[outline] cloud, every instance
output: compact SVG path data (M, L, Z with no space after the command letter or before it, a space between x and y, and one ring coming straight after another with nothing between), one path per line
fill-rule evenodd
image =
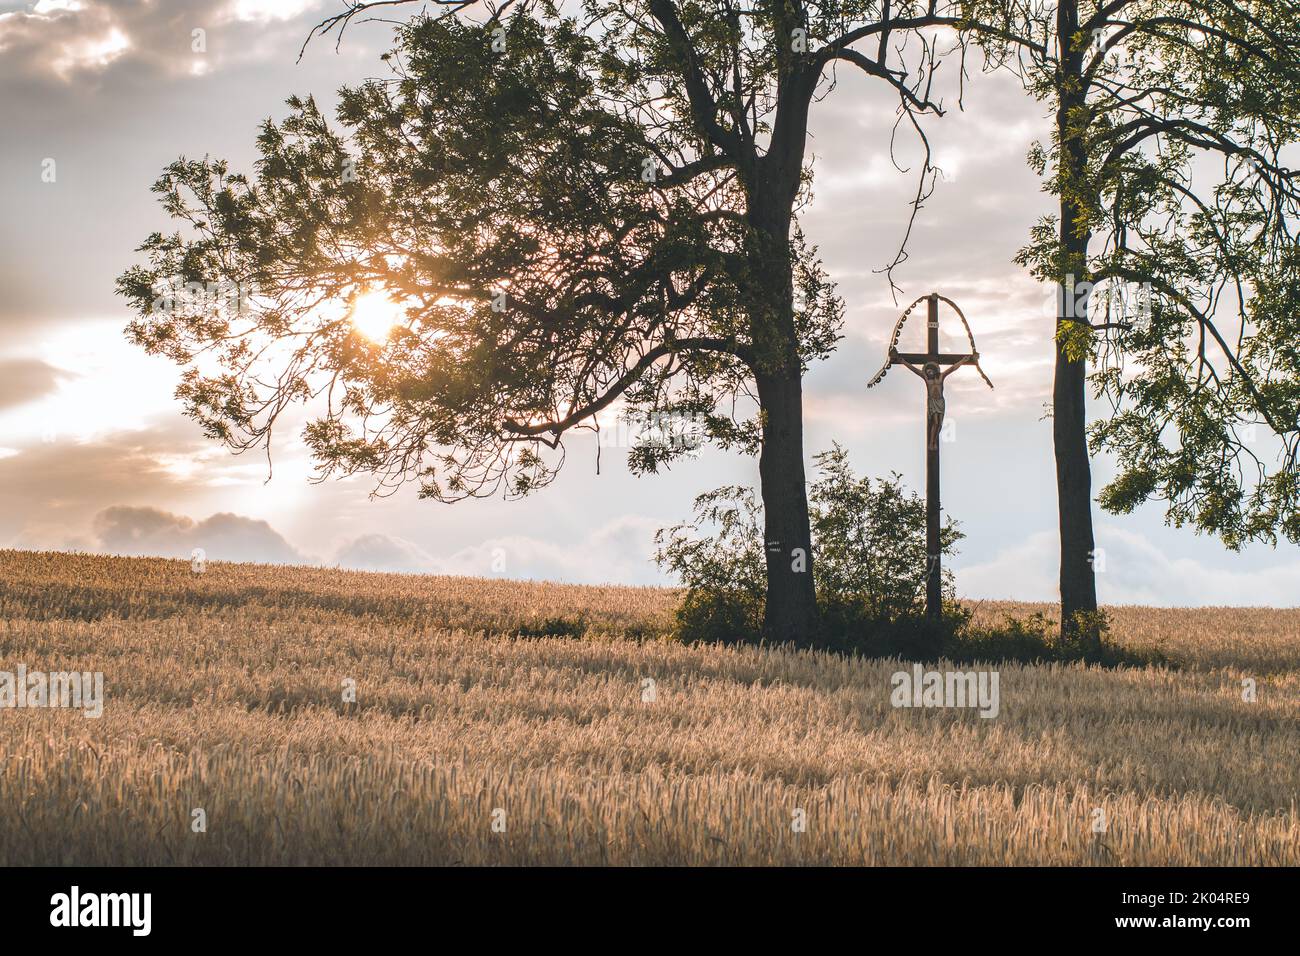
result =
M1056 535L1048 532L1040 532L999 552L993 560L971 566L959 567L955 570L957 593L964 597L1032 601L1053 601L1059 599Z
M74 435L52 434L47 442L26 445L16 453L0 459L0 538L20 547L67 547L71 536L81 537L94 515L108 505L174 499L198 483L168 471L161 459L165 453L194 448L196 439L183 433L191 430L179 424L170 428L158 427L131 433L119 433L103 440L77 440Z
M37 359L0 359L0 410L12 408L40 398L55 391L61 380L71 377L69 373Z
M261 55L268 46L263 42L268 26L285 25L284 40L306 39L304 14L323 6L319 0L170 0L164 5L141 0L43 0L30 9L0 13L0 48L9 64L6 72L16 73L34 82L72 85L95 79L113 70L137 74L203 75L211 64Z
M1297 606L1300 589L1300 562L1280 563L1264 568L1229 570L1163 551L1142 534L1109 525L1097 527L1098 554L1097 567L1098 596L1101 603L1191 607L1204 606ZM957 590L962 596L996 599L1055 601L1059 599L1057 539L1055 533L1041 532L1005 550L990 562L956 570Z
M127 53L133 46L128 34L131 9L122 10L103 4L65 2L61 3L43 0L28 11L15 11L0 15L0 45L11 71L33 76L54 77L67 84L86 72L99 72Z
M358 537L337 551L332 563L348 569L410 573L430 573L440 568L438 562L418 545L403 538L377 533L370 533Z
M574 542L549 541L526 535L497 536L470 547L463 548L444 558L435 557L419 545L403 538L373 532L357 537L337 550L331 563L348 569L552 580L572 583L601 584L615 582L629 584L666 584L651 558L654 548L653 535L662 523L643 516L625 515L604 524Z
M649 518L627 515L607 523L578 540L565 543L541 540L527 536L502 536L457 552L443 563L449 573L473 575L499 575L512 578L541 579L584 584L624 583L629 584L656 584L664 582L651 559L654 532L661 524Z
M207 514L247 507L248 493L227 497L223 489L233 484L256 489L260 513L270 515L291 504L302 486L291 484L296 460L290 448L276 463L292 477L276 486L279 495L266 493L267 464L256 456L236 456L220 445L205 439L197 425L177 413L141 416L127 428L108 428L113 421L128 422L138 404L130 390L140 381L135 368L119 366L118 381L106 381L90 374L80 376L73 385L60 388L56 398L29 404L0 416L0 431L7 441L0 449L0 546L28 548L65 548L79 546L96 516L110 506L154 506L181 512L200 509Z
M235 20L263 22L274 20L290 20L317 6L317 0L234 0L225 8Z
M306 563L310 560L299 552L266 522L230 513L219 513L200 521L152 507L115 506L100 512L92 523L99 550L115 554L172 557L189 557L194 549L201 548L209 559L271 563Z
M546 580L585 584L669 584L653 561L654 533L664 522L639 515L623 515L572 541L548 540L529 535L498 535L443 556L436 555L423 544L395 535L370 531L345 541L327 560L297 547L267 521L225 511L200 520L156 507L117 504L100 510L86 526L43 527L21 533L12 545L21 548L83 550L122 555L188 558L195 548L202 548L209 559L249 562L332 566L365 571Z

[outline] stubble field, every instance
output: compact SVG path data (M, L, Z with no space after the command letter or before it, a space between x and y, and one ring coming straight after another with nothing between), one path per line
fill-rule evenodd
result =
M973 710L893 708L890 677L905 665L779 649L680 645L668 638L675 592L662 589L570 586L213 563L200 575L180 561L0 551L0 671L102 671L106 688L102 718L61 709L0 709L0 864L806 864L1297 865L1300 856L1300 610L1112 608L1115 637L1132 646L1159 647L1174 666L1140 669L999 665L1000 713L986 720ZM1022 615L1044 607L984 603L976 616ZM1246 678L1255 681L1256 700L1242 700ZM194 832L199 809L207 832Z

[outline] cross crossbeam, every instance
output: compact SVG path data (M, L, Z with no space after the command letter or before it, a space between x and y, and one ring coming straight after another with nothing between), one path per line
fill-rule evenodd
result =
M941 365L950 365L962 363L969 359L978 359L978 353L934 353L898 352L894 349L891 353L891 364L898 362L906 362L923 365L927 362L934 362Z

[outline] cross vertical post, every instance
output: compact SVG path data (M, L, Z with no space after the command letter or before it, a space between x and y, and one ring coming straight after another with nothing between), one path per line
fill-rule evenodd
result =
M992 384L979 365L979 356L965 316L953 301L936 292L915 300L904 312L895 326L886 362L866 386L870 389L881 381L891 366L901 365L922 379L926 387L926 536L926 617L935 622L942 617L942 550L940 488L940 444L946 405L943 393L944 379L962 365L972 365L991 389ZM939 353L939 305L941 301L951 307L962 321L970 346L969 353ZM903 327L911 313L923 301L927 302L926 352L900 352L897 346Z
M927 437L926 481L926 539L927 561L926 594L926 616L936 622L941 616L942 591L941 586L940 493L940 462L938 441L931 440L930 425L927 415L926 429ZM939 296L933 292L928 298L927 321L927 361L937 363L939 358L938 315Z

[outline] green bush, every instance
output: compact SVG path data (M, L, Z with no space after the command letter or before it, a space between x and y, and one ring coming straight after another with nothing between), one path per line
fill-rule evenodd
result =
M1055 622L1038 612L1027 618L1009 617L995 625L973 626L969 620L946 636L942 657L957 663L971 663L979 661L1014 661L1024 663L1061 663L1080 662L1108 667L1127 666L1172 665L1164 655L1154 650L1136 650L1122 647L1114 641L1105 612L1095 612L1078 628L1062 636Z
M919 495L905 491L899 474L875 481L853 475L846 453L838 444L813 458L820 476L810 486L810 515L817 585L828 620L847 615L849 621L895 622L923 613L927 562L925 502ZM940 530L941 553L947 558L955 554L955 545L963 536L951 519ZM954 599L954 582L951 571L944 570L942 584L945 601Z
M525 623L519 626L516 631L518 636L526 638L559 637L581 637L587 634L589 629L587 621L581 618L561 617L548 617L543 620Z
M678 525L656 533L656 560L676 573L688 590L676 613L678 636L687 641L714 643L753 643L760 640L765 598L766 568L762 547L761 511L752 489L739 486L725 486L695 498L695 523ZM715 526L716 534L707 537L698 534L701 525Z
M905 490L898 474L875 481L852 474L846 452L838 445L814 458L819 473L809 490L810 519L822 625L819 645L835 649L888 648L905 644L904 636L938 628L922 618L926 570L925 501ZM680 578L687 591L676 616L679 637L693 642L756 643L761 637L766 578L761 508L752 489L728 485L697 497L692 521L658 532L656 560ZM949 556L962 535L950 520L942 530L942 551ZM946 599L953 598L953 578L945 571L943 585ZM950 613L944 619L953 627Z
M758 643L760 639L764 603L762 598L739 590L708 590L694 589L687 592L675 613L677 635L685 640L702 643Z

